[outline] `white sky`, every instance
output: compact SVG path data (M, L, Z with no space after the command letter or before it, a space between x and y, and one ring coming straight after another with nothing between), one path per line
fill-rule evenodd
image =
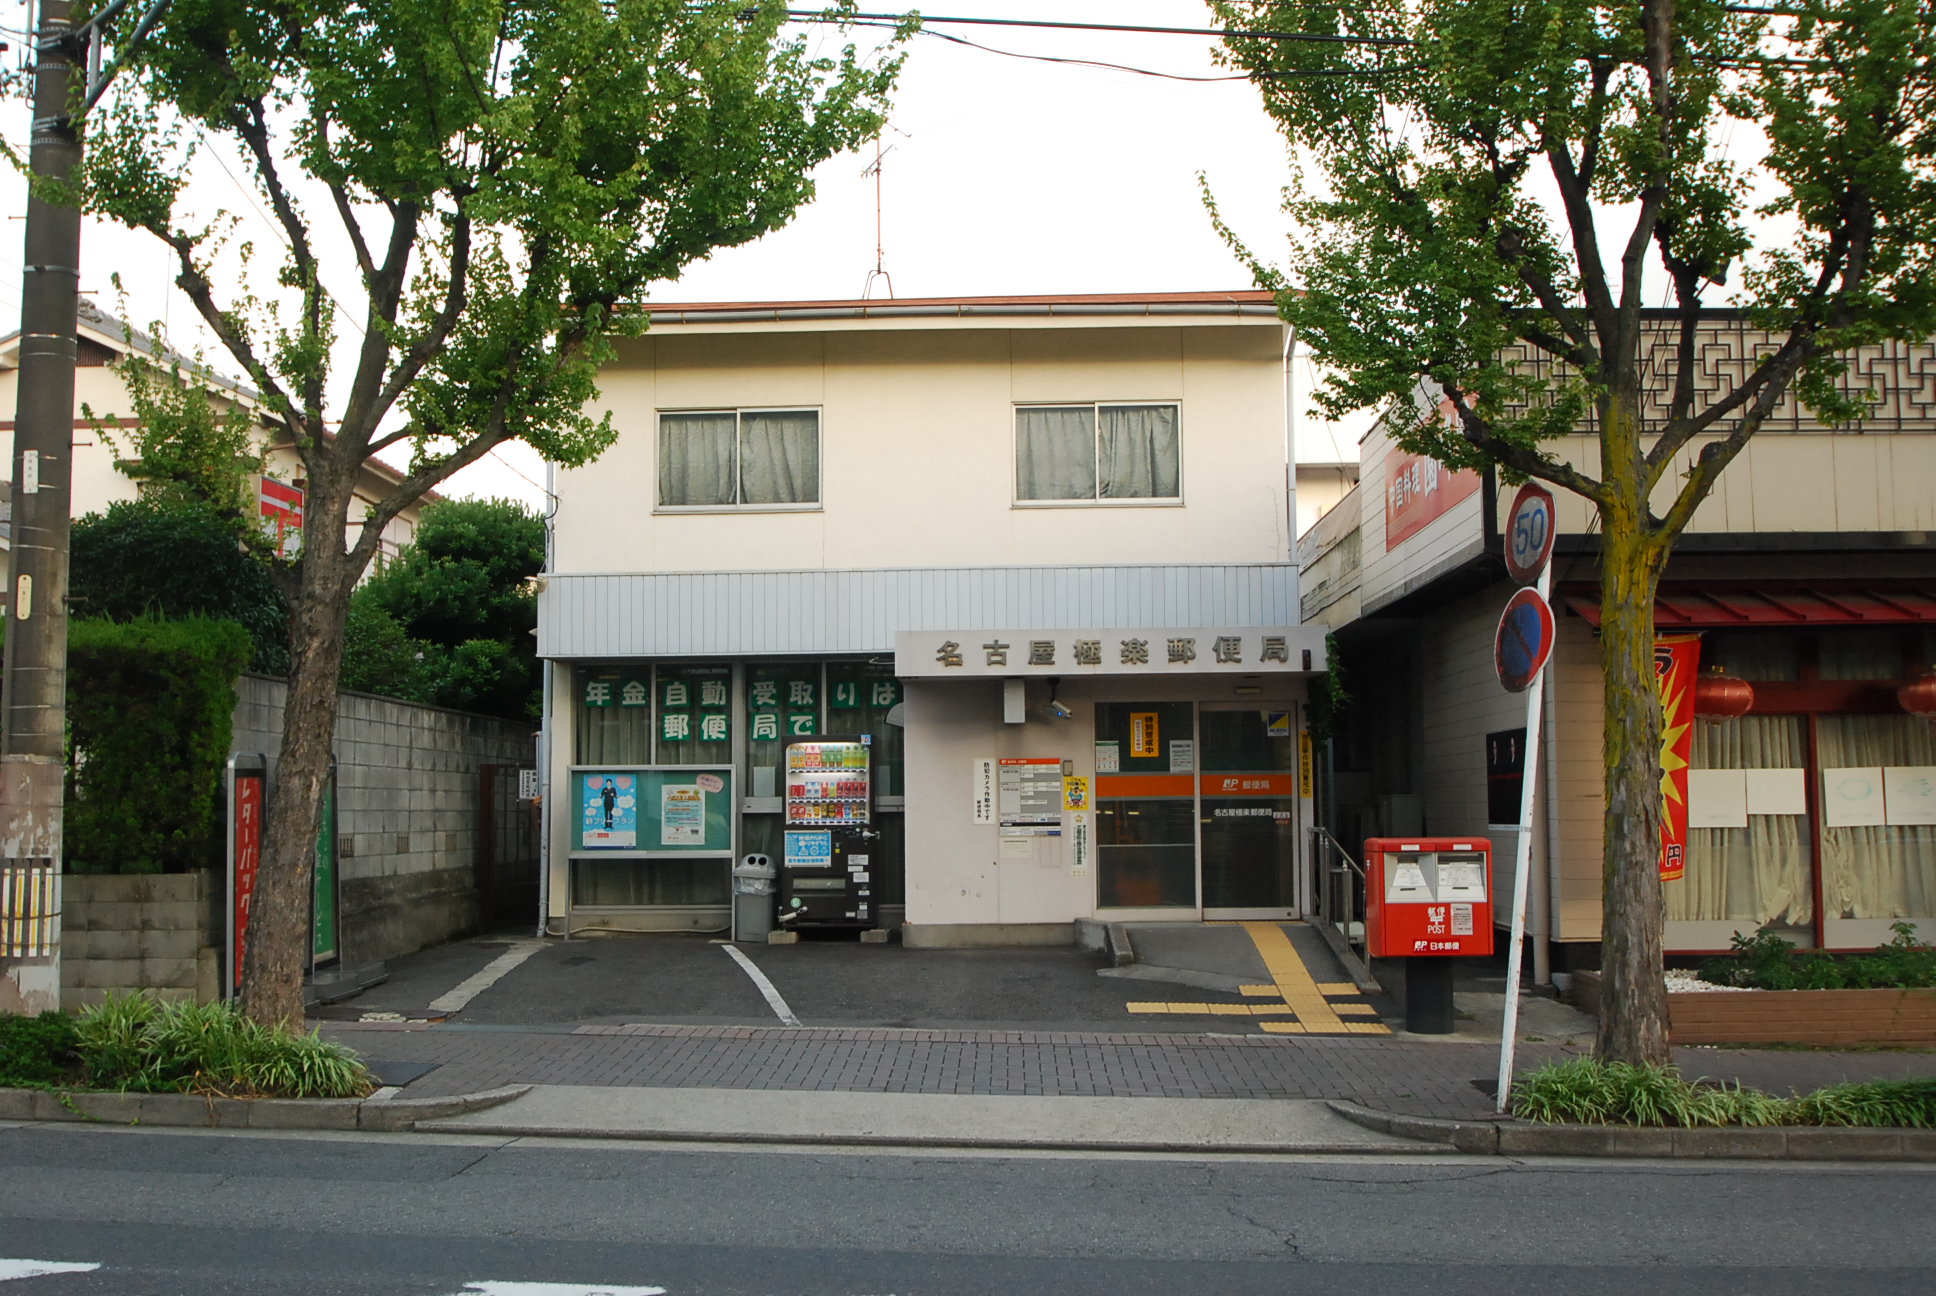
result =
M1287 153L1252 88L1242 81L1180 81L1094 67L1010 58L925 35L913 39L892 114L881 191L883 262L897 297L1210 290L1250 287L1248 273L1218 240L1198 199L1196 174L1205 173L1227 218L1258 252L1273 257L1282 246L1286 221L1279 210ZM862 174L874 158L872 149L828 163L817 175L818 197L792 225L754 244L721 252L650 295L658 301L851 299L861 296L876 262L875 181ZM1184 77L1228 77L1211 62L1212 38L937 24L937 29L1003 51L1123 64ZM91 220L83 236L82 288L108 310L117 308L108 275L118 270L128 294L126 311L136 324L165 320L177 345L192 342L193 310L172 286L168 261L154 240ZM1206 27L1209 11L1197 0L933 0L930 15ZM537 503L543 467L535 455L513 446L445 485L447 495L508 495ZM196 168L196 193L240 216L243 236L271 245L275 232L256 199L206 155ZM1356 434L1300 419L1298 458L1305 461L1356 460ZM19 269L11 257L0 255L0 318L18 318ZM26 106L12 103L0 131L23 152L28 123ZM24 185L10 173L1 178L0 203L8 213L24 212ZM0 2L0 25L24 28L26 5ZM832 28L812 28L816 39L839 41ZM9 34L15 59L26 43Z

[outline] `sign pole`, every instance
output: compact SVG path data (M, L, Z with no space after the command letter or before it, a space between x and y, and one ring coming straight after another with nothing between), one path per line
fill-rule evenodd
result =
M1498 1030L1498 1082L1495 1086L1495 1112L1503 1112L1512 1098L1512 1064L1520 1030L1520 968L1526 952L1526 897L1533 870L1533 810L1539 786L1539 726L1547 685L1547 653L1551 653L1551 638L1546 653L1537 656L1526 695L1526 742L1520 751L1520 833L1512 854L1512 933L1506 952L1506 1014ZM1537 572L1537 600L1542 607L1553 590L1553 496L1534 482L1528 482L1514 502L1506 542L1506 569L1521 583Z

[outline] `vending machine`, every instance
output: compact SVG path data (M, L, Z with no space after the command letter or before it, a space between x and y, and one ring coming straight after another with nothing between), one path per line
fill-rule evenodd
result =
M877 925L878 911L872 896L873 848L880 838L872 819L871 736L855 738L804 738L787 743L784 762L784 849L779 881L777 925L780 930L831 929L870 929Z

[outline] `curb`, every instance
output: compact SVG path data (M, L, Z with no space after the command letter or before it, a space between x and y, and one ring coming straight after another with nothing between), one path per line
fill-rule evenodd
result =
M529 1085L513 1085L473 1094L417 1099L378 1096L364 1099L235 1099L171 1093L158 1094L0 1088L0 1121L80 1122L131 1125L269 1130L410 1131L422 1122L479 1110L509 1101L529 1091Z
M1327 1105L1340 1116L1366 1127L1399 1136L1448 1144L1462 1152L1508 1156L1574 1156L1578 1157L1936 1162L1936 1130L1900 1128L1778 1127L1676 1128L1547 1124L1503 1118L1497 1121L1465 1121L1400 1115L1372 1110L1351 1102L1332 1100Z
M503 1122L458 1123L447 1121L426 1121L417 1132L601 1141L889 1148L922 1150L1043 1151L1225 1155L1352 1156L1398 1153L1409 1155L1452 1153L1455 1149L1432 1144L1420 1148L1376 1147L1337 1144L1272 1142L1261 1140L1217 1142L1154 1138L1118 1141L1040 1136L1011 1137L937 1134L918 1137L860 1132L834 1134L619 1127L554 1128Z

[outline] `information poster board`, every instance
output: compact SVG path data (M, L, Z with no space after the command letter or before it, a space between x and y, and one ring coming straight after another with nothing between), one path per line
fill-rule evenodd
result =
M1060 826L1062 811L1062 762L1059 757L1044 758L1002 758L999 763L999 817L1002 827Z
M633 857L731 855L733 846L732 772L729 767L641 766L635 767L574 768L570 773L574 853Z

